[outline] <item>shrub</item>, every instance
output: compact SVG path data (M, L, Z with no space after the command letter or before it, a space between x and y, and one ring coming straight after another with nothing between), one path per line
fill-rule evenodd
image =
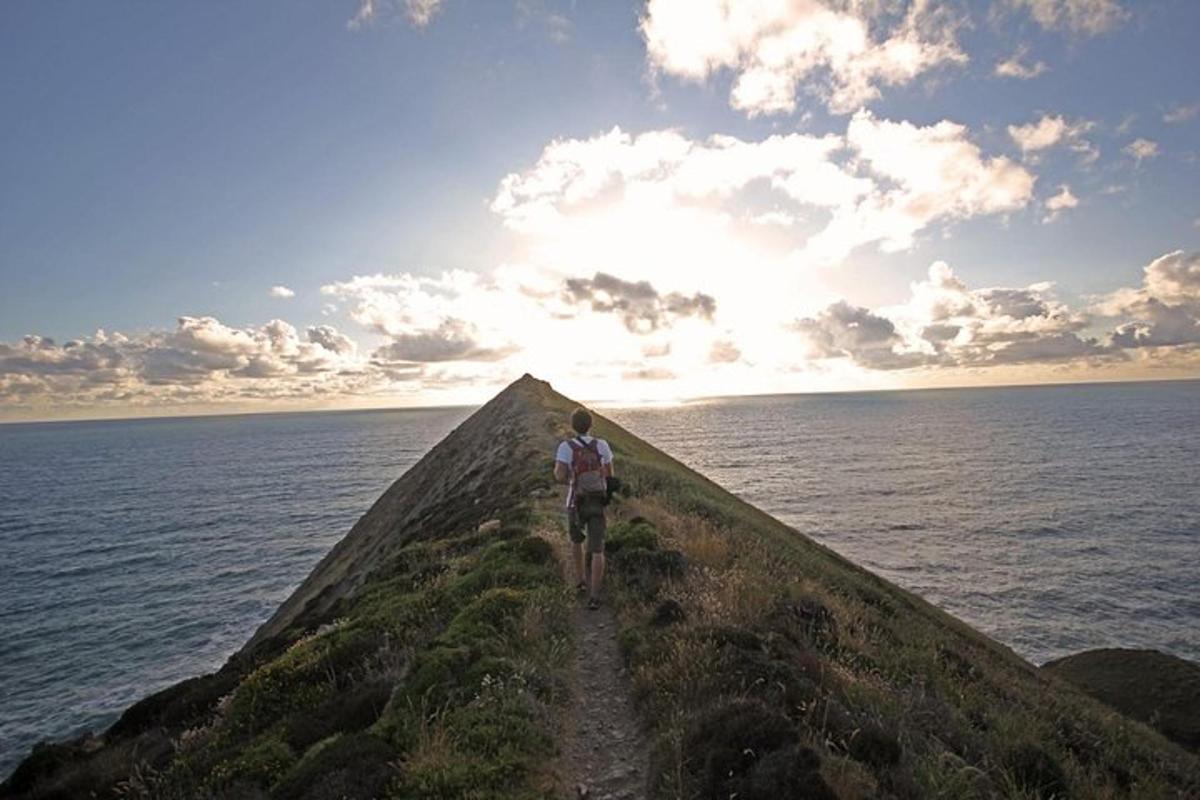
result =
M773 751L791 747L797 740L796 730L788 719L758 703L747 701L735 701L710 710L693 721L684 737L684 755L703 797L729 797L736 793L759 761Z
M902 752L901 746L897 739L875 723L868 723L851 736L849 744L849 754L855 759L878 769L887 767L899 762Z
M1061 766L1048 752L1030 743L1023 743L1013 747L1004 754L1002 763L1016 785L1022 790L1044 800L1064 800L1069 796L1066 776Z
M653 524L640 517L636 517L631 520L617 522L608 528L605 538L605 552L610 554L636 548L648 550L657 550L659 545L657 533Z
M246 783L266 788L295 763L296 757L287 745L273 736L264 736L242 751L237 757L221 763L212 771L211 781L214 789L242 783Z
M837 621L832 611L817 598L809 595L804 595L797 599L778 603L767 616L767 625L793 641L828 649L835 647L837 643L838 631Z
M746 778L739 782L735 796L741 800L776 800L783 797L792 800L837 800L837 796L824 780L819 772L821 761L817 753L809 747L799 746L778 750L764 756L753 767Z
M673 550L665 551L649 550L642 548L632 548L618 551L614 556L613 562L614 570L627 585L637 593L646 598L654 597L667 579L677 579L683 577L685 564L681 552Z
M686 621L686 613L681 605L673 599L666 599L658 604L650 620L650 624L657 627L661 627L679 623Z
M440 645L420 652L414 659L410 673L403 686L403 693L407 699L417 702L424 702L434 707L444 704L448 699L459 678L474 659L471 649L465 645L453 646ZM393 698L393 706L397 698Z
M284 739L296 752L304 752L310 745L338 733L348 733L362 730L368 727L378 719L391 696L392 688L388 683L380 681L357 685L329 699L313 711L295 715L288 721Z
M381 796L390 780L397 774L392 763L397 756L396 752L379 738L366 733L355 733L341 736L317 746L285 774L271 792L272 800L325 800L329 798L343 798L347 800L367 800Z
M445 633L440 637L441 641L450 646L472 646L484 650L497 639L503 639L514 634L527 600L524 592L508 588L495 588L487 591L460 611L451 622Z
M464 603L492 588L531 589L557 580L553 550L549 543L539 537L529 536L492 545L486 549L475 566L464 573L453 578L446 587L445 594L447 601L454 605Z

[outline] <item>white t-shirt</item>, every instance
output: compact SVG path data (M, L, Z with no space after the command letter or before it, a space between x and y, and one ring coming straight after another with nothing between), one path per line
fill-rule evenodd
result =
M569 470L572 463L573 451L569 441L565 440L559 444L556 454L556 461L565 464ZM602 464L607 465L613 463L613 455L610 447L605 439L595 439ZM572 500L574 488L574 476L570 475L569 486L566 502L569 509ZM586 443L593 441L593 436L583 435L575 438L581 439Z

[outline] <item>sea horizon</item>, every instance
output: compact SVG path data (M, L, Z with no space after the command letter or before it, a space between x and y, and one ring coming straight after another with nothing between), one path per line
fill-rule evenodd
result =
M617 399L601 399L581 400L582 404L600 409L658 407L668 407L714 401L758 398L820 396L1009 389L1061 388L1131 384L1174 384L1200 381L1199 376L1144 379L1140 378L1103 380L1027 382L982 384L958 384L943 386L873 387L785 392L703 395L672 400L654 400L628 401ZM68 417L8 420L0 419L0 425L36 425L66 423L87 423L113 421L148 421L339 413L367 413L385 411L430 410L448 410L478 408L486 399L476 402L417 405L401 405L342 408L266 409L250 411L220 411L174 414L151 414L122 416Z

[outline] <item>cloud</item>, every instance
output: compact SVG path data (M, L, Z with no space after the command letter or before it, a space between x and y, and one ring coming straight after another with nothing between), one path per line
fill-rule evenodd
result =
M332 353L351 356L357 352L357 345L353 340L330 325L320 325L307 328L306 334L309 341Z
M800 90L819 96L833 113L849 113L880 97L880 86L903 85L941 65L966 63L967 59L954 38L959 21L943 6L921 0L908 4L907 12L897 15L870 4L764 0L649 0L640 25L651 69L689 81L703 82L726 69L735 75L730 95L731 106L752 116L794 112Z
M928 362L928 356L918 352L900 352L896 349L904 343L893 322L864 308L851 306L846 301L838 301L819 313L816 317L799 320L794 327L807 341L810 347L809 356L818 359L850 357L858 364L869 369L900 369L914 367Z
M1097 312L1108 316L1133 318L1116 329L1114 344L1128 348L1194 346L1200 344L1200 253L1186 253L1180 250L1165 254L1144 267L1142 287L1119 290L1106 298L1096 307Z
M427 26L440 10L443 0L362 0L357 12L347 23L349 30L357 30L369 26L383 16L398 15L403 16L413 27L422 28Z
M648 281L628 282L599 271L592 279L569 278L565 281L564 296L569 303L589 305L592 311L600 313L617 313L629 332L641 334L650 333L669 325L674 318L695 316L711 321L717 303L711 296L698 292L690 296L675 292L662 296Z
M876 241L883 252L896 252L912 248L917 234L934 223L1015 211L1029 204L1035 179L1024 167L1003 156L987 158L969 138L966 127L946 120L924 127L907 122L882 121L865 111L854 115L847 131L847 145L857 154L860 164L877 179L871 191L855 204L844 203L835 208L828 226L808 241L807 249L818 262L833 263L845 257L855 247Z
M1149 159L1153 159L1159 155L1159 145L1154 141L1143 138L1138 138L1128 144L1123 150L1138 162Z
M588 382L594 392L610 392L613 377L653 359L657 369L672 371L683 383L709 381L717 370L707 358L722 329L714 325L718 308L712 295L594 271L587 277L527 264L507 264L486 275L453 270L428 276L409 273L362 275L322 287L322 292L339 300L352 320L383 340L370 352L370 366L386 374L422 366L422 386L451 375L463 385L501 383L524 370Z
M742 357L742 352L733 342L726 340L719 340L714 342L709 352L709 361L714 364L731 363L739 361Z
M678 375L674 372L668 369L660 367L647 367L629 370L623 372L621 377L625 380L648 381L665 381L677 379Z
M545 0L517 0L516 4L517 20L519 26L524 27L532 23L538 24L543 28L550 39L557 44L564 44L570 40L573 26L569 17L564 14L553 11Z
M775 135L757 142L724 135L694 141L675 131L649 131L636 137L617 128L589 139L556 140L548 144L533 168L504 177L491 207L513 231L545 239L568 235L575 220L600 217L599 209L639 206L639 216L659 223L656 239L669 236L661 223L669 214L681 218L680 238L693 238L702 228L726 227L751 188L765 187L776 202L773 213L802 218L807 210L826 211L824 223L793 229L798 257L811 263L836 263L857 247L874 243L888 253L912 247L916 235L934 223L1019 210L1031 201L1034 176L1007 157L986 157L971 139L965 126L946 120L925 127L879 119L868 112L859 112L850 119L845 136ZM608 233L610 237L632 238L628 227ZM622 217L621 225L638 224Z
M373 361L387 363L404 362L421 363L454 361L497 361L515 352L515 347L491 348L481 346L477 340L478 333L474 326L463 320L447 319L433 329L395 335L389 344L380 347L372 354Z
M1165 123L1172 124L1184 122L1195 118L1200 112L1200 103L1188 105L1182 104L1177 104L1164 113L1162 118Z
M1114 291L1086 310L1075 310L1054 298L1052 284L1040 283L1024 287L969 289L944 262L933 263L926 279L912 284L910 298L905 304L875 311L839 301L793 325L814 359L845 359L871 370L974 368L1063 363L1122 364L1141 352L1152 352L1157 364L1192 363L1200 348L1200 253L1173 251L1154 260L1144 268L1142 285Z
M173 330L155 330L135 336L99 331L92 336L59 344L47 337L30 335L15 343L0 343L0 402L7 407L55 407L150 406L291 398L310 398L330 394L357 394L378 390L385 382L357 357L354 343L330 325L309 329L304 340L290 323L275 319L259 327L238 328L226 325L215 318L182 316Z
M270 296L274 298L286 299L295 298L295 292L291 289L285 286L277 285L271 288L269 292Z
M1044 61L1038 60L1032 63L1027 63L1028 47L1023 45L1010 57L996 63L992 73L997 77L1027 80L1038 77L1049 69Z
M1042 27L1049 30L1062 30L1081 35L1097 35L1111 30L1128 19L1130 15L1117 0L1008 0L1008 4L1015 8L1027 10L1032 18Z
M932 264L926 280L912 284L910 300L905 305L877 311L851 306L843 301L830 306L818 315L800 320L795 327L809 346L811 356L820 359L846 358L867 369L886 370L918 368L977 368L1053 362L1108 356L1110 349L1095 338L1080 335L1088 321L1086 317L1050 297L1050 284L1035 284L1028 287L969 289L943 261Z
M520 349L509 340L507 332L512 320L505 314L524 315L538 312L525 306L529 298L480 274L466 271L448 271L435 278L410 274L356 276L347 281L322 286L321 293L351 302L350 319L391 341L375 350L372 357L378 363L469 361L481 362L498 361Z
M1021 149L1026 160L1035 161L1041 152L1059 145L1064 145L1079 154L1081 162L1086 165L1090 164L1098 158L1100 152L1082 136L1095 126L1092 122L1084 120L1069 123L1063 116L1047 115L1036 121L1022 125L1008 125L1007 131L1012 139Z
M1048 212L1042 222L1049 223L1055 221L1063 211L1076 207L1080 204L1078 199L1066 184L1061 184L1057 193L1046 200L1044 205Z

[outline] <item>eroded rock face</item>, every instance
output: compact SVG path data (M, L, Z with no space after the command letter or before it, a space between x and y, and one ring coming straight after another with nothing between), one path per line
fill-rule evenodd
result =
M1171 655L1152 650L1114 649L1099 649L1083 652L1049 662L1041 669L1074 684L1093 697L1131 717L1154 727L1170 739L1191 750L1200 750L1200 665Z

